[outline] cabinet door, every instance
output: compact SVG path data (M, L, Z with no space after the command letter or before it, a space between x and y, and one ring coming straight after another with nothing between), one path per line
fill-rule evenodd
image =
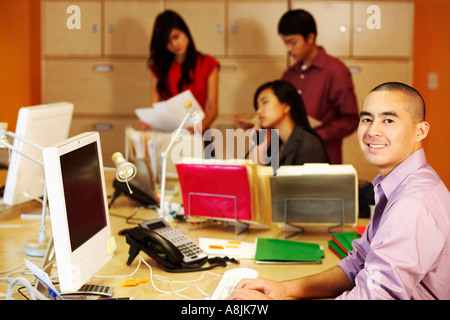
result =
M43 75L44 73L43 94L44 102L69 101L74 103L76 115L110 115L114 116L133 115L136 108L150 106L150 73L146 65L146 59L122 59L118 60L106 59L48 59L44 62Z
M106 1L104 10L105 18L105 55L149 56L149 46L153 27L156 16L163 10L163 1Z
M350 2L344 1L292 1L292 9L303 9L309 12L313 16L316 23L317 33L316 43L324 47L327 52L331 55L338 56L350 56L350 44L351 24L350 20L351 6Z
M275 79L279 79L282 73L286 68L286 61L283 59L221 59L220 81L219 88L219 116L226 118L234 114L254 114L253 99L254 93L261 84L267 81L271 81Z
M348 60L343 62L350 68L355 88L358 104L361 108L363 102L368 93L375 87L380 84L389 81L397 81L409 84L412 82L411 62L407 61L383 60L385 61L375 60ZM360 149L356 132L345 138L343 144L343 162L354 166L358 173L359 178L371 182L378 173L375 167L367 162Z
M353 40L353 56L358 57L366 56L367 57L410 57L412 50L413 17L414 3L409 1L405 2L384 1L372 2L355 1L354 4L354 10L353 17L354 21ZM380 29L370 27L370 17L378 13L372 12L367 13L368 7L374 5L379 9Z
M229 1L228 5L229 21L228 55L241 56L256 56L285 55L286 49L277 32L279 19L287 10L287 1Z
M168 8L173 10L182 16L188 27L194 40L197 50L204 53L216 56L225 56L225 1L204 1L168 0Z
M42 4L42 15L43 51L44 55L101 55L101 39L102 35L101 28L101 5L100 1L79 1L75 4L80 8L80 29L71 29L67 27L67 22L74 13L67 13L68 8L75 3L73 1L44 1Z
M85 132L98 131L100 136L103 161L105 167L114 167L111 157L115 152L120 152L125 155L125 131L127 127L135 126L137 121L135 117L95 117L91 116L87 117L79 116L75 115L72 120L71 127L69 134L71 137Z

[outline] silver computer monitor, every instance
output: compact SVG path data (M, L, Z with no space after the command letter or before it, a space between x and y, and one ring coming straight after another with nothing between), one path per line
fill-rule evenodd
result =
M99 134L95 132L81 134L58 143L52 147L45 148L43 152L44 165L52 229L53 239L61 293L76 291L94 275L112 258L111 245L112 241L103 168L103 164Z
M358 210L358 179L356 171L352 165L306 164L302 166L280 166L277 175L270 178L272 205L272 222L307 224L342 225L356 225Z
M45 104L20 108L16 126L15 135L20 138L33 143L41 147L48 147L60 141L67 139L70 128L74 106L71 102L58 102L57 103ZM9 164L3 199L3 203L11 206L26 202L43 196L44 186L44 170L42 166L18 153L13 151L10 156ZM42 159L42 151L18 139L14 139L13 146L18 150L41 161Z

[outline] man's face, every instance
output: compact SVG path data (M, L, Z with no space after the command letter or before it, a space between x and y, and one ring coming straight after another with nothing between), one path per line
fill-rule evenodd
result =
M410 104L415 103L414 99L406 95L400 91L377 91L369 94L365 100L360 115L360 121L358 131L358 139L360 147L367 161L372 164L378 167L379 173L384 177L411 154L422 147L420 141L424 139L429 127L423 128L423 124L429 125L424 122L416 123L413 119L410 112Z
M314 44L314 36L312 33L306 40L302 35L298 34L292 35L280 35L287 48L289 55L297 62L305 60L310 54Z

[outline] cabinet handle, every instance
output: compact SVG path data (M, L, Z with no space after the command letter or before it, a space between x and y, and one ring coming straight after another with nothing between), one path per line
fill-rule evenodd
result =
M114 32L115 28L114 25L108 25L107 27L107 31L111 33Z
M239 29L238 26L234 25L230 27L230 31L233 33L237 33Z
M350 73L355 74L360 73L361 71L361 67L359 66L349 66L348 68L350 72Z
M235 65L225 65L221 66L221 71L224 72L236 72L237 70L237 66Z
M93 129L97 131L108 131L112 130L113 126L111 123L96 123L93 125Z
M355 29L356 33L361 34L362 34L363 30L363 27L358 25Z
M97 32L99 28L98 27L98 26L94 24L94 25L91 26L91 31L95 33L96 32Z
M214 29L216 33L222 33L223 29L224 28L220 25L216 25Z
M93 70L96 72L109 72L113 71L113 66L111 65L94 65Z

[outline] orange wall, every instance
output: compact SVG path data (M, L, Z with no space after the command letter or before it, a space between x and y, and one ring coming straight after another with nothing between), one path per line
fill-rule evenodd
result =
M450 0L415 0L414 60L414 68L413 81L415 88L421 92L427 105L427 120L431 125L429 134L424 144L428 161L439 174L446 185L450 188L450 152L448 148L450 137L448 124L450 117L450 42L448 38L448 33L450 29ZM427 86L427 75L430 71L438 74L438 90L429 90Z
M40 0L2 0L0 3L0 122L8 122L8 130L15 130L18 109L23 106L41 104L40 40Z

